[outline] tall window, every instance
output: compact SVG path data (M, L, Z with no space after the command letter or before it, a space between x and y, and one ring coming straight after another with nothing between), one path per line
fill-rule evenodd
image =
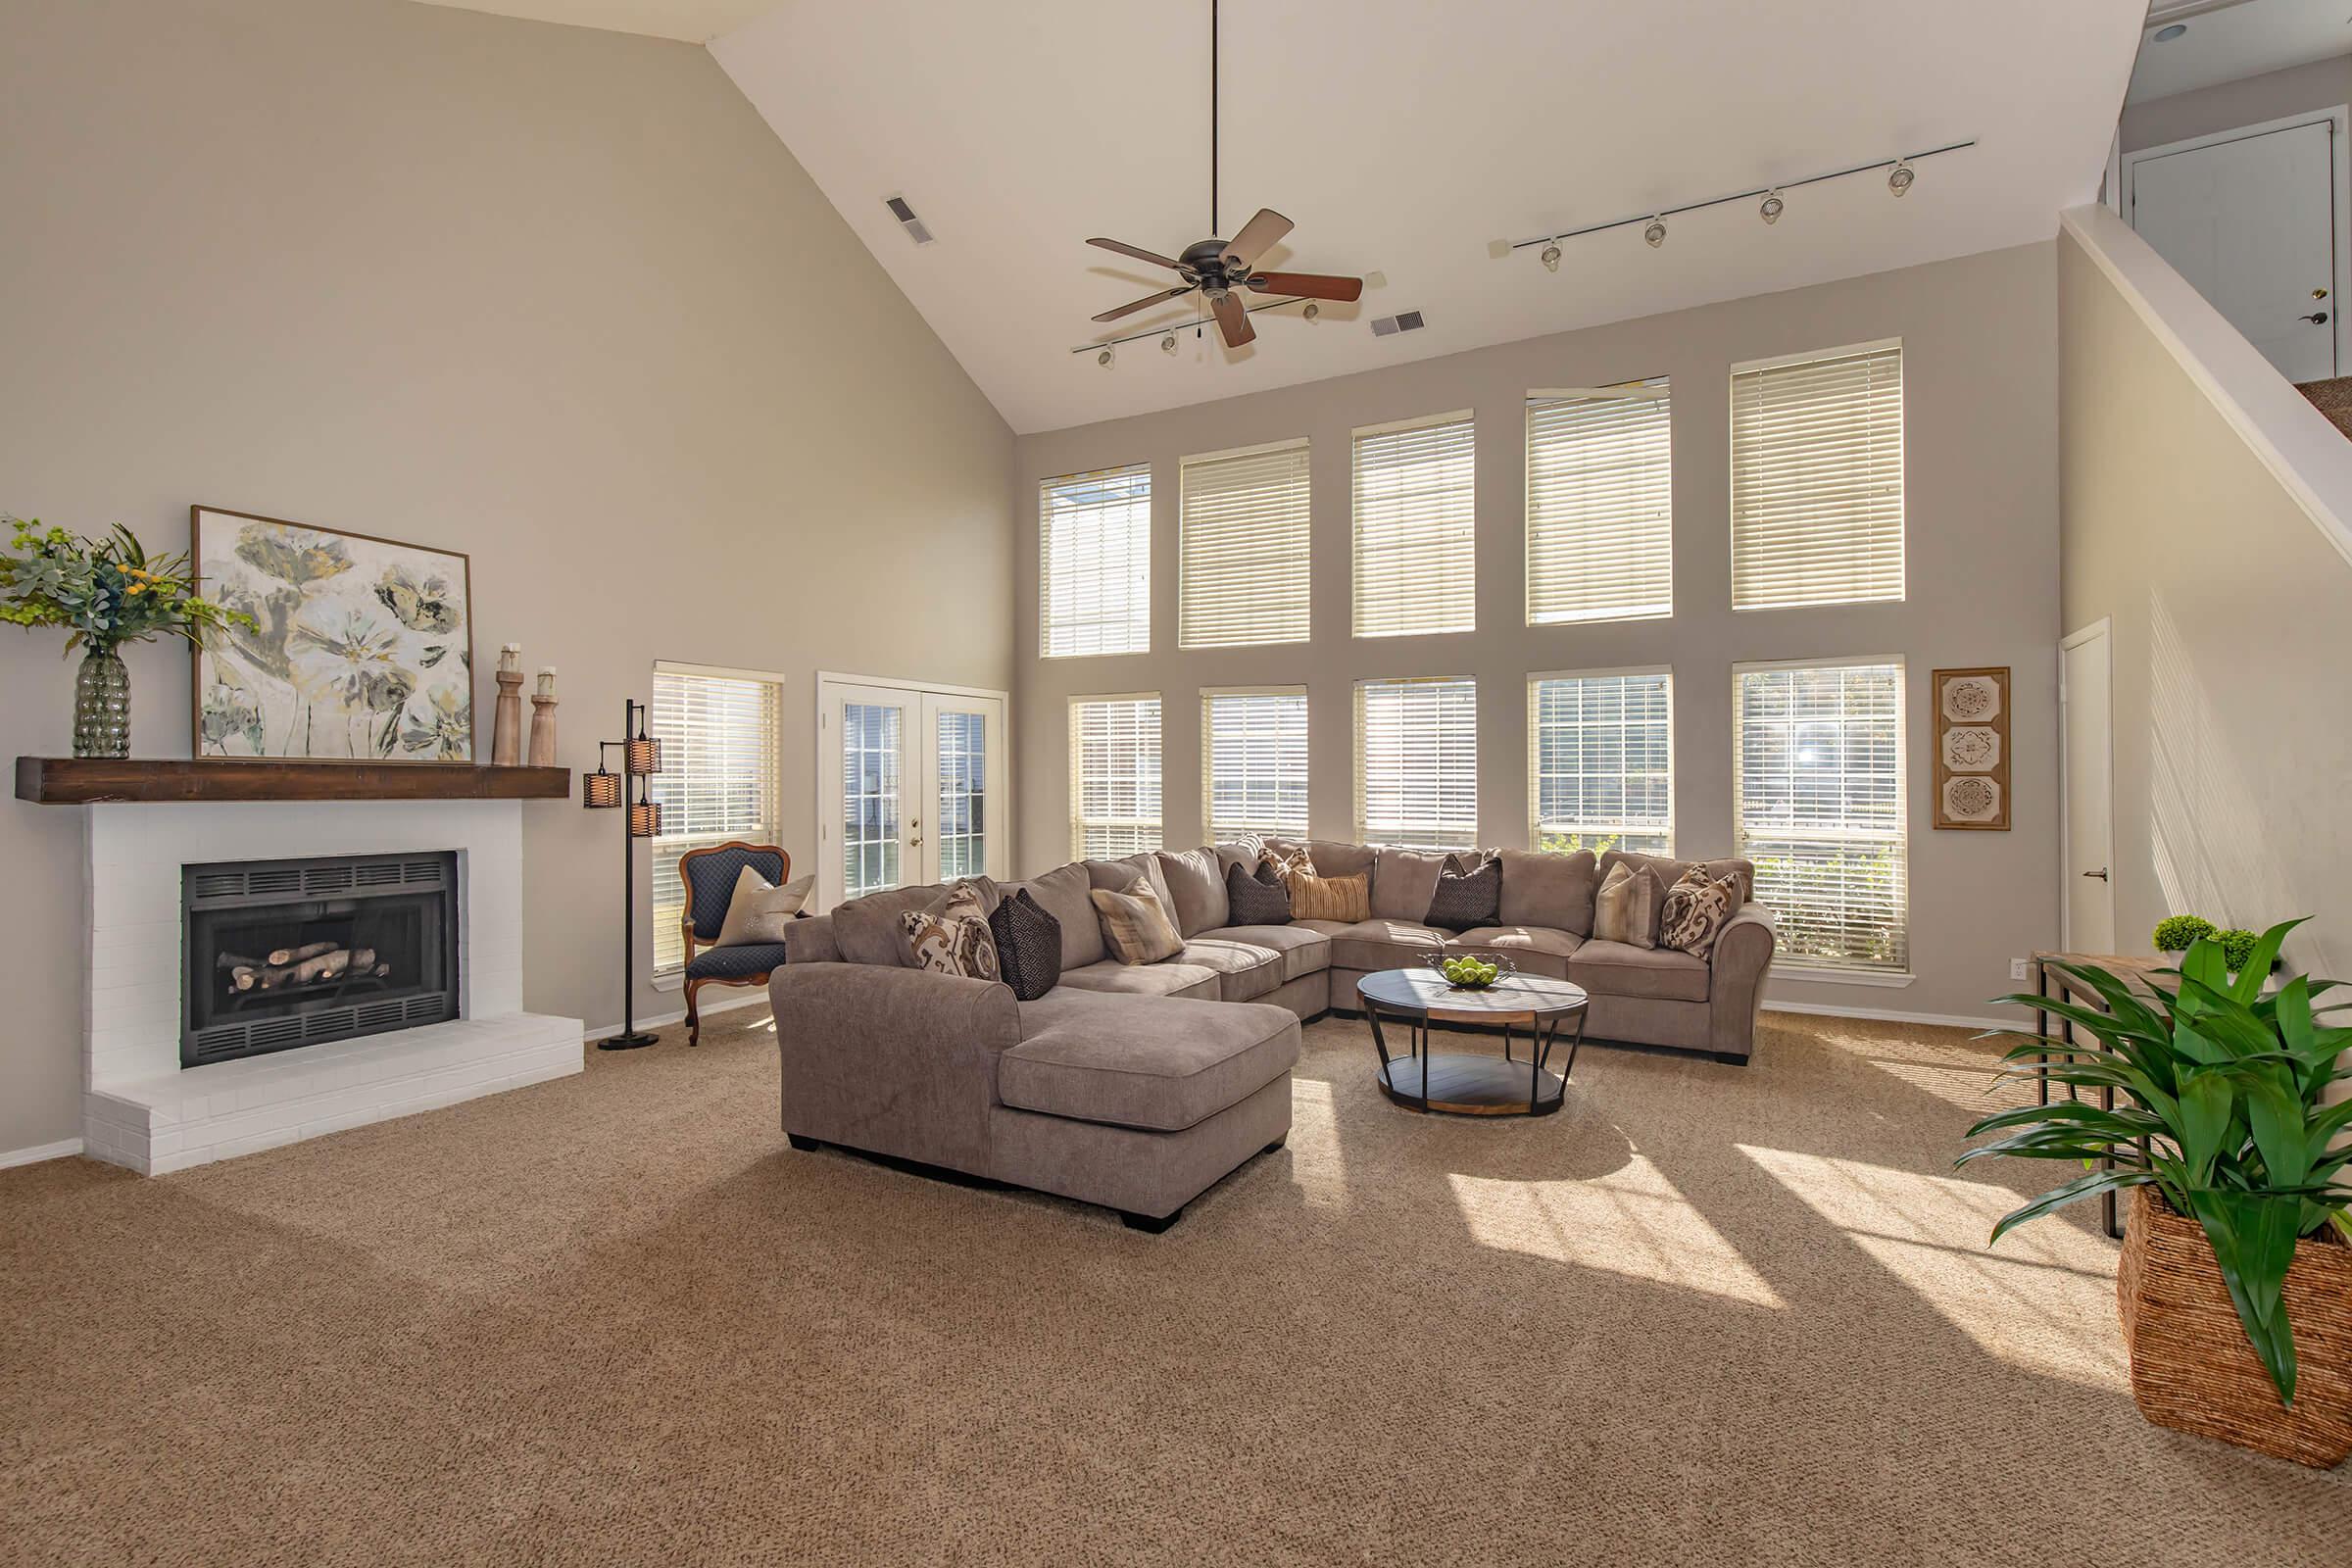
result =
M934 740L939 800L933 829L939 849L939 874L943 881L985 874L988 868L987 838L988 769L986 713L967 710L944 708L937 713Z
M1358 843L1431 849L1474 848L1477 834L1477 720L1475 680L1463 678L1361 682L1356 686Z
M1663 856L1673 851L1672 765L1672 676L1666 669L1538 676L1530 680L1534 847L1548 852L1626 850Z
M1309 634L1309 491L1307 443L1295 443L1184 461L1181 470L1180 647L1195 648L1307 641Z
M1202 696L1205 817L1211 842L1228 842L1245 832L1302 839L1308 831L1307 777L1307 693L1301 686L1264 689L1204 691Z
M1070 737L1073 854L1078 858L1115 858L1161 847L1161 703L1157 694L1070 700Z
M652 798L662 804L662 832L653 842L652 897L656 974L676 973L684 963L684 946L679 921L686 900L677 860L689 850L735 840L771 844L778 842L780 753L780 682L774 676L658 662L654 675L649 731L662 740L662 770L649 779Z
M1736 670L1737 852L1756 864L1756 898L1776 911L1781 955L1793 964L1902 972L1907 966L1906 840L1903 778L1903 663L1895 660L1845 663L1747 666Z
M1141 653L1150 648L1151 472L1148 464L1044 481L1041 487L1041 655L1050 658Z
M1670 402L1668 383L1663 379L1529 399L1527 412L1527 619L1532 624L1663 617L1673 613Z
M1739 368L1732 377L1733 594L1736 611L1904 599L1903 407L1900 345L1881 344L1823 356Z
M1474 630L1474 424L1466 412L1404 424L1358 430L1353 439L1353 633L1360 638Z

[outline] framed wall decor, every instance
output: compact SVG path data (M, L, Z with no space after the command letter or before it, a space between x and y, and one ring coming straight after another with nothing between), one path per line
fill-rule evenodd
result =
M464 554L345 531L200 507L191 508L191 553L202 593L254 616L258 630L236 628L208 640L194 660L193 752L199 758L250 758L367 762L471 763L474 756L469 561Z
M2011 826L2010 794L2010 668L2002 666L1961 669L1935 669L1932 676L1936 732L1934 752L1935 829L2007 831Z

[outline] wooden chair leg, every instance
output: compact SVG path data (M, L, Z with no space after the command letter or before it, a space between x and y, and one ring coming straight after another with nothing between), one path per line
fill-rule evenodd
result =
M689 1030L689 1047L699 1046L699 1014L697 1003L697 993L702 982L688 979L684 985L686 1019Z

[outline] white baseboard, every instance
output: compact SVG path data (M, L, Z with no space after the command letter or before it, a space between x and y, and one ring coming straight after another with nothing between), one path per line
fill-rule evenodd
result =
M699 1011L706 1020L715 1014L767 1004L768 997L764 987L745 988L740 995L730 995L725 1000L701 1002ZM657 1029L685 1021L683 1007L658 1014L637 1016L634 1021L636 1029L642 1031ZM620 1032L621 1024L616 1021L590 1027L583 1033L583 1044L591 1044Z
M1982 1030L2009 1030L2022 1028L2025 1018L2007 1019L1980 1016L1951 1015L1838 1005L1767 1001L1762 1010L1870 1020L1916 1023L1925 1025Z
M0 1168L7 1168L82 1154L84 1147L83 1139L77 1137L52 1143L11 1151L0 1152Z

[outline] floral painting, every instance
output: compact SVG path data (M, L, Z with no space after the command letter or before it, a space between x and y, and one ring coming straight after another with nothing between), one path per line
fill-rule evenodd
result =
M326 529L199 508L192 515L197 577L209 598L252 616L253 624L208 639L196 662L195 747L199 756L467 763L474 758L467 559L458 554Z

